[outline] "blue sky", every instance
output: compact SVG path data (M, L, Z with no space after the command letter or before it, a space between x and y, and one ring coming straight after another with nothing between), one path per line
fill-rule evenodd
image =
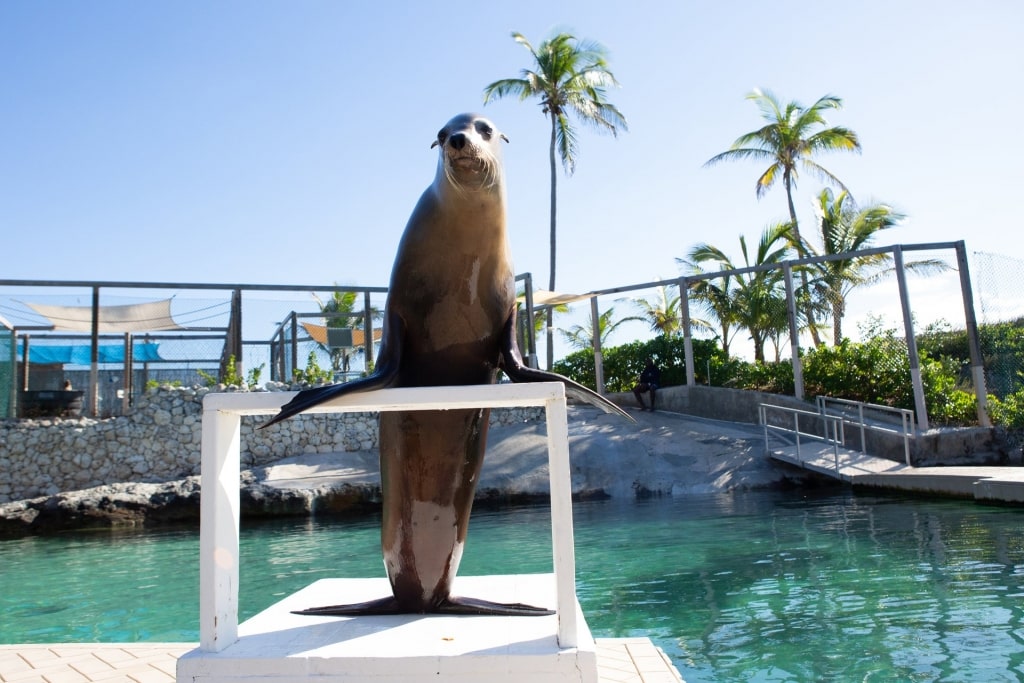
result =
M704 168L703 162L761 123L757 108L744 97L757 86L807 104L828 93L845 101L828 122L857 130L864 152L820 158L863 201L886 201L909 217L880 244L966 240L969 250L1018 255L1024 243L1016 202L1024 138L1012 132L1024 109L1024 4L1015 1L806 3L788 2L563 2L547 0L491 3L194 1L170 2L7 0L0 5L0 224L3 234L2 278L386 285L399 236L418 196L433 176L437 156L429 148L438 128L457 112L481 110L505 132L511 238L517 270L547 282L548 197L547 123L535 101L506 100L483 107L482 90L491 80L518 75L530 56L509 35L518 30L536 44L557 28L604 43L621 87L607 93L628 119L630 130L615 138L584 129L577 173L559 178L559 290L581 292L676 276L676 259L698 242L711 242L738 256L738 235L754 241L766 225L787 215L781 186L757 201L753 184L763 168L751 161ZM802 177L797 205L802 221L811 221L810 196L822 188L816 178Z

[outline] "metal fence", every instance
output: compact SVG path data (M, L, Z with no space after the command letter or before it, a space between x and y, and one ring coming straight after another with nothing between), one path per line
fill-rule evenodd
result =
M88 416L107 417L125 414L149 384L207 385L224 379L229 368L245 381L262 384L269 380L289 382L295 369L302 369L312 356L321 367L331 367L331 348L314 340L303 326L286 344L273 336L284 320L302 315L324 324L319 302L329 300L334 291L358 291L368 306L383 308L385 287L291 286L232 284L0 280L0 380L0 416L14 417L66 412L69 395L62 393L66 387L84 399L72 409ZM168 319L122 319L126 311L136 311L155 301L169 302ZM364 355L354 354L352 371L361 372Z
M335 292L357 292L357 303L344 324L366 329L362 343L343 348L350 366L335 374L336 381L359 375L375 355L374 340L380 337L376 312L384 309L385 287L170 283L143 283L0 280L0 347L0 415L17 416L28 391L57 392L67 380L84 395L82 412L99 417L124 414L149 383L205 384L223 377L228 361L233 359L236 374L261 384L269 380L288 381L311 362L325 369L337 369L338 349L314 337L310 326L332 327L337 322L320 307ZM846 326L894 325L893 343L906 347L914 383L915 349L906 342L937 320L976 334L975 307L986 325L1024 316L1024 298L1017 294L1024 270L1022 262L999 255L972 253L970 269L964 242L884 247L872 251L894 255L897 267L891 279L849 293ZM578 295L558 295L553 298L576 303L555 319L562 332L591 328L599 386L601 382L601 335L593 321L613 305L618 317L637 318L623 325L605 343L620 343L656 334L642 318L667 291L689 292L695 280L759 271L756 267L607 288ZM98 324L106 307L126 306L166 298L177 329L107 332L95 323L88 332L68 332L38 312L33 303L93 309ZM1000 391L1021 387L1021 360L982 335L965 380L983 394L987 379ZM790 287L791 328L769 340L768 360L792 358L798 397L803 393L798 350L810 342L795 323L795 305ZM678 300L675 314L686 337L721 337L714 329L701 329L699 305L686 296ZM937 277L915 278L903 264L903 254L946 260L950 265L948 272ZM35 351L52 346L69 346L89 354L86 362L34 363ZM534 292L529 274L518 277L526 296L521 322L532 319L535 300L538 306L552 299L551 293ZM537 365L535 341L544 344L545 335L524 335L521 344L525 356ZM693 367L692 352L686 353L686 383L698 383L703 370ZM732 341L732 355L741 355L749 340L739 334ZM802 259L774 266L788 271L817 259ZM114 362L99 353L103 348L123 350ZM919 427L927 427L927 408L918 404ZM155 345L157 356L132 357L136 349L151 349ZM573 346L555 335L561 356ZM972 292L971 273L975 273L976 290Z

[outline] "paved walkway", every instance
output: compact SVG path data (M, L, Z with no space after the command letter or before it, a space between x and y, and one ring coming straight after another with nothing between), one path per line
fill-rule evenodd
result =
M39 645L0 645L0 681L23 683L170 683L175 681L176 659L196 646L188 643L136 643L132 644L61 644ZM663 653L648 638L617 638L613 639L596 639L599 683L685 683Z
M798 450L797 446L773 447L770 454L773 459L846 481L855 486L864 486L949 495L991 501L1024 503L1024 467L975 466L913 467L887 459L874 457L851 450L816 441L803 442Z

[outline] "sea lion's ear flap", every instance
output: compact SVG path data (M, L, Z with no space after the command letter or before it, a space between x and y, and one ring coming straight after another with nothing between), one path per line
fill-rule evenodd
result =
M437 146L439 145L439 141L435 139L432 143L430 147L432 149Z
M508 143L510 142L507 136L503 133L499 133L501 139Z

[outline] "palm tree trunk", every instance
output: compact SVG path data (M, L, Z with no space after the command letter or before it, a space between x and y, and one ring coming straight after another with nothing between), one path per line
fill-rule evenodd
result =
M807 299L805 314L815 348L819 348L822 344L814 316L811 302L806 270L800 268L801 288ZM803 248L803 242L800 232L792 195L791 178L788 168L784 174L784 181L792 227L793 238L798 247L799 255L802 256Z
M845 314L845 302L842 300L838 300L833 303L833 343L836 347L840 345L842 338L842 318Z
M551 110L551 120L552 124L549 154L551 179L550 202L550 252L549 275L549 291L553 293L555 289L556 259L556 192L557 178L556 155L556 113ZM547 315L546 336L547 356L546 369L551 372L553 365L553 324L554 306L549 306L546 311Z
M755 333L752 331L751 335L754 347L754 356L755 362L759 362L763 364L765 360L764 350L765 340L764 336L759 333Z

